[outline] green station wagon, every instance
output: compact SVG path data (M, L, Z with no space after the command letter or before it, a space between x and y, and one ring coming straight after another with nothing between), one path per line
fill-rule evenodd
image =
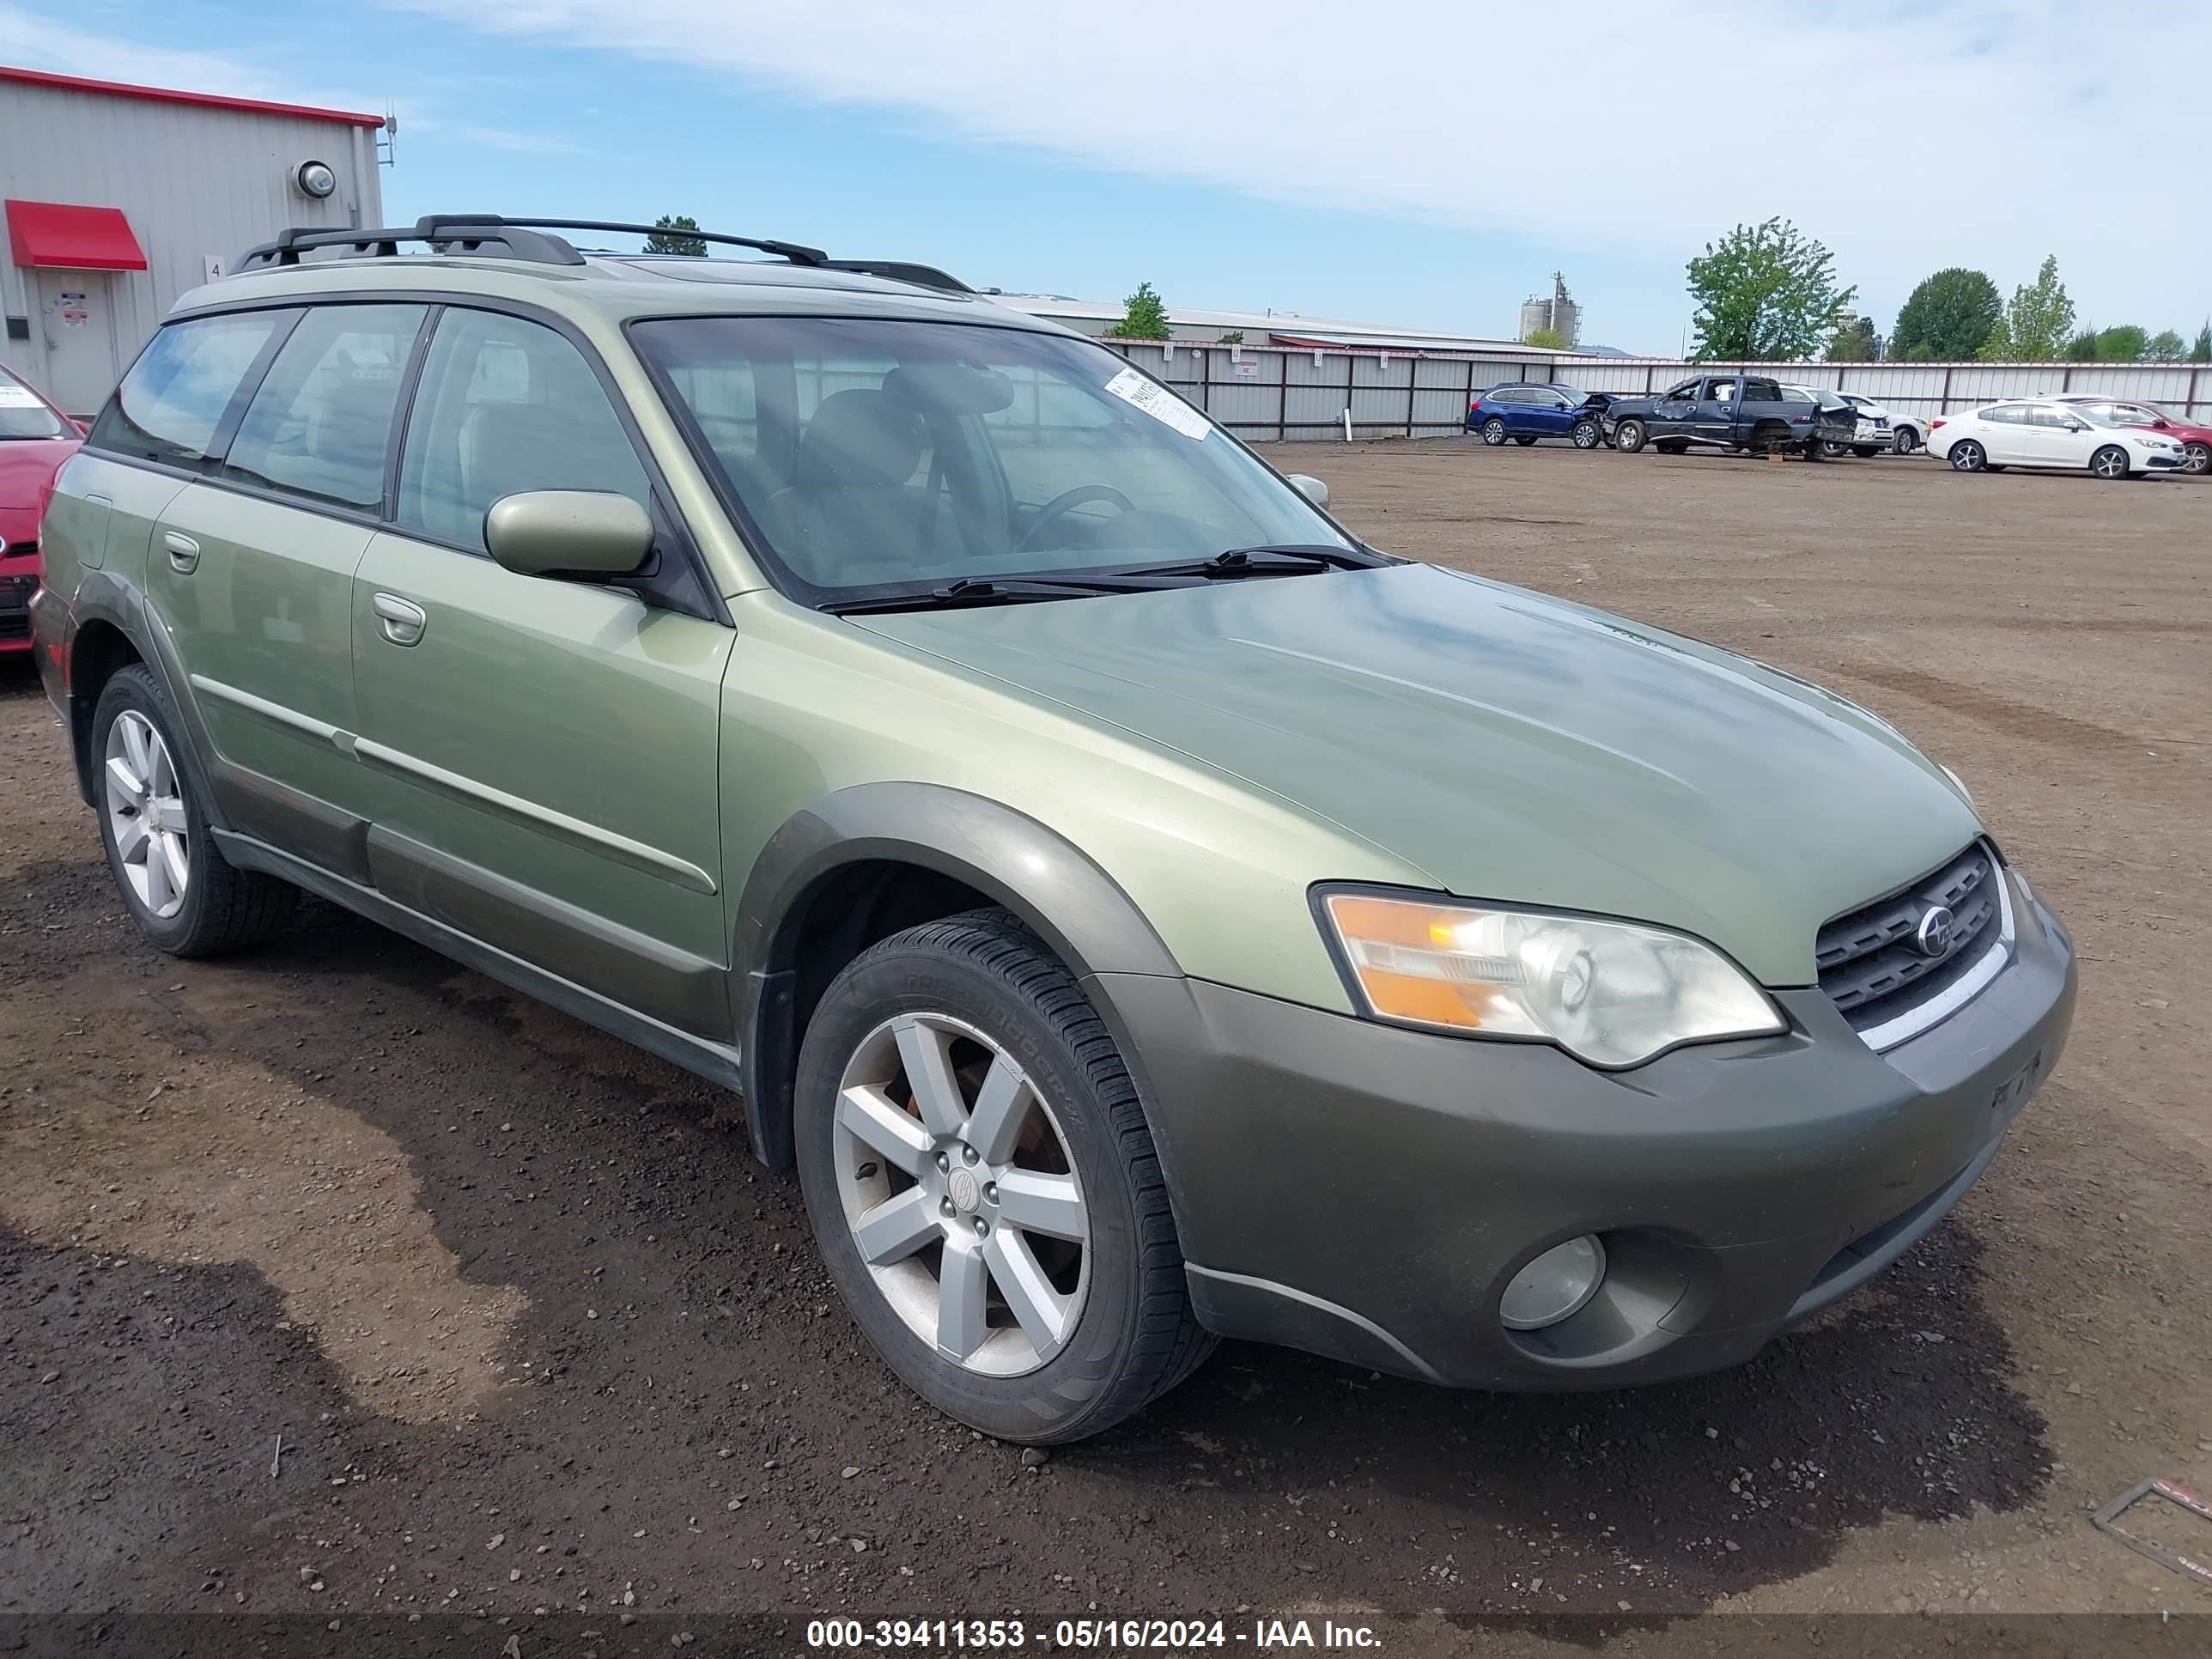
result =
M289 234L179 303L59 475L34 641L126 908L156 948L196 957L264 938L302 890L344 906L739 1092L758 1158L798 1172L822 1252L854 1319L901 1377L951 1417L1013 1442L1059 1443L1102 1431L1174 1385L1224 1335L1275 1342L1432 1382L1497 1389L1611 1388L1735 1363L1901 1255L1960 1199L2060 1053L2075 995L2070 940L1990 836L1962 785L1870 713L1763 664L1571 604L1372 550L1325 514L1317 481L1285 477L1111 350L921 271L735 238L735 259L582 253L560 233L641 228L459 216L396 230Z

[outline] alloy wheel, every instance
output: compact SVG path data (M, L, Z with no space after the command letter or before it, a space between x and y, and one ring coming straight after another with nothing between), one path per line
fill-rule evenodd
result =
M1983 468L1985 458L1982 447L1973 441L1965 440L1952 447L1949 456L1950 464L1954 470L1968 472L1979 471Z
M2095 453L2090 462L2092 470L2100 477L2110 480L2124 477L2129 471L2129 460L2126 453L2118 446L2106 446Z
M2181 470L2188 473L2200 475L2212 471L2212 445L2203 442L2191 442L2185 447L2185 457Z
M171 752L161 732L141 714L127 708L112 720L106 740L104 770L106 810L118 863L138 902L156 919L169 920L183 909L190 884L190 829L181 785Z
M1503 420L1494 417L1484 422L1480 428L1480 434L1484 442L1493 447L1502 445L1507 441L1508 430Z
M1601 433L1595 423L1585 422L1576 424L1572 430L1571 438L1576 447L1584 450L1592 450L1599 447L1601 441Z
M1065 1346L1083 1311L1091 1255L1088 1208L1064 1134L1046 1098L1018 1061L983 1031L948 1014L902 1013L869 1033L842 1070L834 1121L833 1161L844 1218L857 1251L879 1292L910 1329L944 1358L982 1375L1011 1378L1040 1369Z

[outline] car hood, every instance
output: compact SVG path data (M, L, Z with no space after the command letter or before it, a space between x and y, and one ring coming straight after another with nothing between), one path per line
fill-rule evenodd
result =
M81 446L77 438L0 440L0 508L38 508L42 491L52 481L63 462Z
M1769 986L1810 984L1819 924L1932 869L1978 834L1977 817L1941 770L1878 718L1818 688L1737 655L1549 598L1429 565L1241 580L1134 595L854 618L875 632L1242 780L1390 854L1455 895L1634 917L1682 928L1717 943Z

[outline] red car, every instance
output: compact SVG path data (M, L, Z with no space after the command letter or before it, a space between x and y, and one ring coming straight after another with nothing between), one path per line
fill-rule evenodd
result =
M2174 416L2159 405L2140 400L2113 398L2108 394L2079 393L2064 395L2051 401L2082 406L2118 424L2153 428L2185 447L2185 457L2180 471L2196 476L2212 471L2212 428Z
M38 549L39 527L45 501L61 464L82 445L84 429L10 371L0 366L0 657L31 648L28 603L43 572Z

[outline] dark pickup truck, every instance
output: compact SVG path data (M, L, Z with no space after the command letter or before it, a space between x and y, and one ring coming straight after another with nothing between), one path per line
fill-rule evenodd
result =
M1856 411L1840 399L1811 395L1766 376L1736 372L1711 374L1686 380L1655 397L1616 400L1605 414L1617 449L1633 453L1650 444L1662 453L1680 454L1693 446L1742 452L1798 453L1811 460L1824 459L1826 444L1851 445L1856 435Z

